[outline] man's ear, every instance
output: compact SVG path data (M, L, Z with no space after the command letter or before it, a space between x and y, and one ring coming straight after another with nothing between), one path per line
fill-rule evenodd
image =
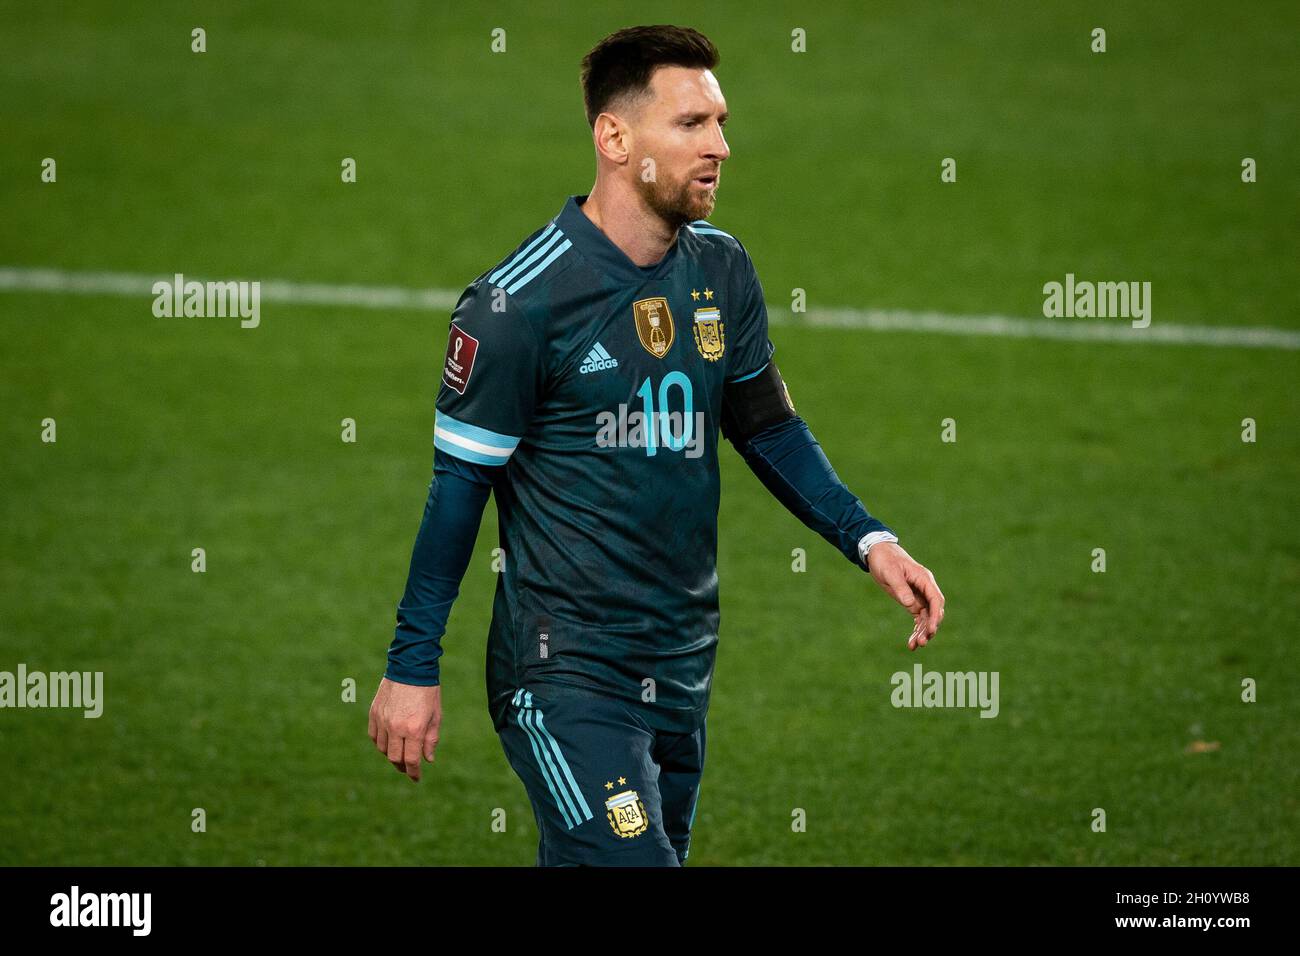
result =
M618 165L626 165L630 157L629 128L623 120L614 114L603 111L596 119L593 130L593 139L597 152L607 160Z

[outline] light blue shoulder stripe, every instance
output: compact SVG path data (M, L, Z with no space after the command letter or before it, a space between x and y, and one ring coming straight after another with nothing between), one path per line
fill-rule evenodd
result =
M707 235L716 235L725 237L738 242L735 237L725 231L721 230L704 220L700 220L691 223L690 228L698 234Z
M512 268L539 244L545 240L549 234L557 228L556 223L552 222L547 227L536 239L489 276L489 282L496 284L498 279Z
M558 229L534 251L526 257L522 259L495 284L501 287L505 287L515 280L530 265L548 253L563 237L563 232Z
M551 253L529 272L505 289L509 295L513 295L521 288L532 280L556 259L570 248L572 244L569 239L564 239Z

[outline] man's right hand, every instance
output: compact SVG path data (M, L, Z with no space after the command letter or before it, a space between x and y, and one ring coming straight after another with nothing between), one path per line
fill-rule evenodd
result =
M420 686L398 683L383 677L370 708L368 726L369 735L379 751L385 754L396 770L407 775L414 783L420 780L420 757L433 763L441 719L440 686Z

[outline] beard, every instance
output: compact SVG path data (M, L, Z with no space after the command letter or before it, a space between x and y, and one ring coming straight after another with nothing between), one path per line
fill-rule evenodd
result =
M709 190L694 189L692 178L679 181L646 181L637 176L636 182L639 194L648 207L667 224L669 228L675 230L690 222L707 218L713 212L716 201L716 188Z

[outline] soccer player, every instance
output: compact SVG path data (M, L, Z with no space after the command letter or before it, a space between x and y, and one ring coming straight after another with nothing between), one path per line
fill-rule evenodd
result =
M719 625L716 561L720 435L728 439L771 493L913 614L912 650L934 638L945 604L932 574L900 548L897 537L844 486L794 407L773 358L763 293L748 252L736 238L708 222L729 150L723 133L729 112L713 70L720 57L711 40L691 29L652 25L619 31L599 43L583 60L581 78L598 168L590 195L569 197L558 214L470 284L454 309L436 409L434 469L383 678L369 712L369 735L396 768L418 782L422 759L433 761L441 715L439 676L440 642L490 494L495 495L504 563L497 582L487 652L487 684L491 715L509 762L526 786L540 833L538 865L679 865L686 859L705 757L705 724Z

